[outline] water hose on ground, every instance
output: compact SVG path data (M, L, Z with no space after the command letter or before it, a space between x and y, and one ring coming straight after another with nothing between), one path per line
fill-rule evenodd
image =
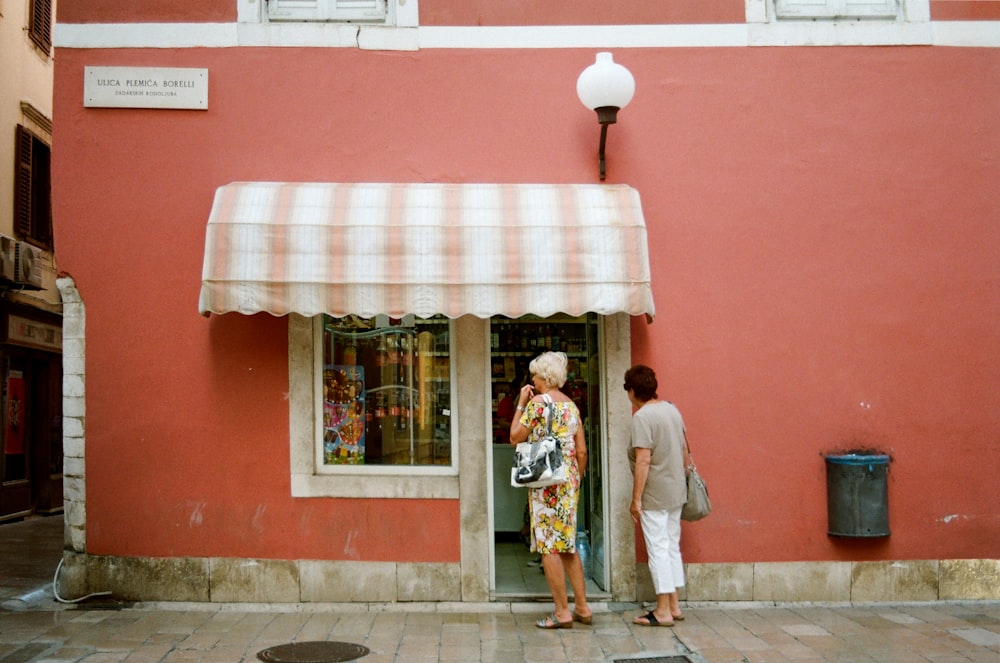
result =
M58 588L58 577L64 560L62 557L57 566L53 579L53 594L56 600L62 603L73 604L81 602L90 598L101 596L108 596L113 593L110 591L105 591L93 593L74 599L64 599L59 595Z

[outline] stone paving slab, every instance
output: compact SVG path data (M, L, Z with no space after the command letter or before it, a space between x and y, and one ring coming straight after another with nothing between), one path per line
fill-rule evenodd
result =
M85 604L69 606L40 599L17 609L0 609L0 663L237 663L258 661L257 653L266 648L298 641L339 641L364 645L371 650L359 663L468 662L612 663L629 659L687 661L694 663L772 663L824 661L851 663L950 663L955 662L1000 663L1000 602L826 605L816 604L766 605L693 604L685 606L686 619L670 629L638 626L630 621L643 610L636 604L598 604L593 625L551 632L533 626L549 606L545 604L491 604L460 611L435 604L322 605L140 604L120 609L91 609Z
M687 619L672 628L651 628L631 624L633 617L646 611L637 604L594 603L594 626L555 631L538 630L533 623L552 608L549 602L448 603L294 604L171 603L125 604L101 597L75 604L57 601L50 585L63 547L63 518L53 517L3 525L0 541L0 663L240 663L257 661L257 652L275 645L316 640L360 643L371 650L359 663L408 663L425 661L507 663L539 662L612 663L638 659L648 661L683 656L691 663L773 663L829 661L839 663L1000 663L1000 601L885 603L790 604L766 602L684 603Z

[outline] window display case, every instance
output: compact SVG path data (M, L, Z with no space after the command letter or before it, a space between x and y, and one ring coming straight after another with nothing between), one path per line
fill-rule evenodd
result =
M324 355L322 375L323 411L322 440L324 465L360 464L391 465L434 465L451 463L449 328L447 318L418 319L411 316L401 319L379 316L372 319L349 317L341 319L327 317L324 321Z

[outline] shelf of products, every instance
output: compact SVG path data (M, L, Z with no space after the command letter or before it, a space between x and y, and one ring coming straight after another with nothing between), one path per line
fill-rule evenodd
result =
M491 359L492 405L494 416L494 443L508 444L510 420L516 393L528 379L528 367L531 360L547 350L565 352L568 359L567 383L563 387L563 391L576 402L582 414L586 414L587 394L587 382L589 374L589 346L595 333L595 322L584 316L579 318L567 317L541 318L527 317L514 320L498 317L491 319Z

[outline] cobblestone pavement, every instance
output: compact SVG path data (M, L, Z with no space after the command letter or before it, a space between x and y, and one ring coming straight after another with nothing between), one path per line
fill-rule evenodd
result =
M555 631L538 630L533 623L552 607L547 603L318 605L314 604L123 604L101 596L75 604L55 600L49 576L58 562L61 537L54 554L39 542L52 534L27 535L27 528L61 530L60 521L0 525L0 663L197 663L257 661L261 650L294 642L333 641L362 645L371 651L357 660L361 663L404 663L430 661L477 662L585 662L700 663L815 661L900 663L915 662L952 663L963 662L1000 663L1000 602L944 602L901 604L685 604L686 619L672 628L643 627L630 623L641 611L637 604L595 604L594 625ZM16 550L34 550L29 556L37 570Z
M593 626L576 625L572 630L542 631L533 625L546 606L500 604L469 607L428 604L377 606L173 606L147 605L121 609L55 608L43 599L21 610L0 610L0 662L67 663L252 662L263 649L294 642L333 641L363 645L371 651L359 659L362 663L403 663L429 661L484 662L611 662L636 659L649 663L831 661L860 662L1000 663L1000 606L996 603L964 603L846 606L687 606L687 619L673 628L651 628L631 624L636 607L616 606L595 615Z

